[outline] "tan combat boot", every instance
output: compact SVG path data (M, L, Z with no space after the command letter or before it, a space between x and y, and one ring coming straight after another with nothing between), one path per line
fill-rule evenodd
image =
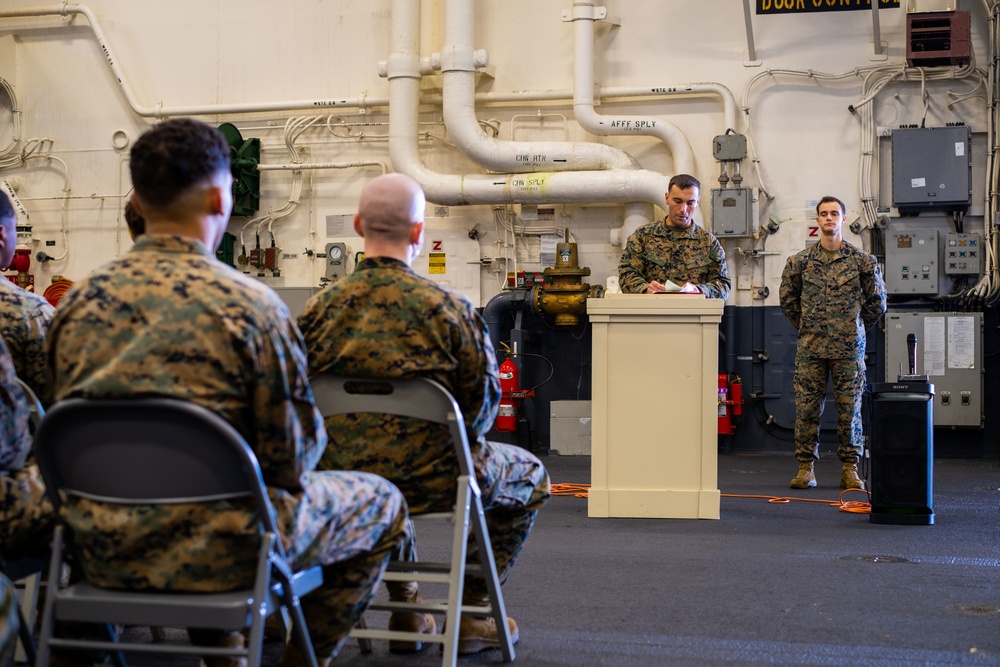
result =
M491 649L499 648L500 644L497 627L493 617L485 618L463 615L460 618L458 646L458 655L465 655ZM507 622L512 643L516 644L519 639L519 629L514 619L507 617ZM487 606L491 603L488 598L480 600L474 600L464 603L470 606Z
M857 464L853 463L843 463L843 470L840 483L842 489L854 488L864 490L865 486L864 481L860 479L857 468Z
M436 623L433 615L429 613L407 612L396 611L392 613L388 622L388 630L427 634L436 633ZM386 582L390 601L418 603L424 603L416 582L394 582ZM415 653L423 650L426 646L425 642L418 641L390 640L388 649L393 653Z
M500 644L496 624L493 618L478 618L463 615L460 619L458 647L458 655L465 655L491 649L499 648ZM516 643L519 639L519 632L516 622L508 616L507 621L512 643Z
M816 487L817 484L814 472L814 462L800 462L798 473L790 482L790 488L797 489L802 489Z

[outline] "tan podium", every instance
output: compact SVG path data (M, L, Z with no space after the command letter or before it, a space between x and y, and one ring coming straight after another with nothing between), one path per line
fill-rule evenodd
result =
M589 517L676 518L720 518L720 492L718 488L717 409L718 329L724 306L723 300L683 294L643 295L627 294L586 301L593 334L592 405L592 471L589 506Z

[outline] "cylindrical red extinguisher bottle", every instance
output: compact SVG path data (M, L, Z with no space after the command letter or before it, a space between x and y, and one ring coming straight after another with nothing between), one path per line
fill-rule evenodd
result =
M742 416L743 408L742 381L740 377L736 376L730 386L730 400L732 405L733 415L738 418Z
M720 373L718 376L718 435L732 435L733 431L732 423L728 412L729 404L729 391L728 374Z
M513 396L513 392L518 391L518 371L516 367L508 356L499 368L500 382L502 393L498 415L495 422L495 429L500 432L512 432L516 430L517 412L517 400Z

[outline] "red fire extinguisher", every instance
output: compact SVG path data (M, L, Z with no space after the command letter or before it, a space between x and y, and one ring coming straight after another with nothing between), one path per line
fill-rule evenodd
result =
M732 423L729 414L729 389L728 374L720 373L718 376L718 435L732 435L734 431Z
M730 381L730 374L720 373L718 377L718 435L731 435L735 432L734 417L742 416L742 384L739 376L733 375Z
M499 370L500 382L502 393L498 415L495 421L495 429L500 432L512 432L516 430L518 399L514 397L518 390L518 369L512 362L508 355L505 360L500 366Z
M742 417L743 398L742 395L742 384L740 376L735 376L730 385L730 401L732 408L732 413L734 417L738 418Z

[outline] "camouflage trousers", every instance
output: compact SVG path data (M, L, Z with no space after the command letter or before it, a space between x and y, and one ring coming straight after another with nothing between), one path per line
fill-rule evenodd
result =
M538 458L523 448L507 444L487 441L477 453L476 472L482 495L485 517L496 565L501 583L506 580L529 535L538 511L550 496L550 480L546 469ZM454 505L456 489L453 479L442 479L439 485L425 487L420 498L408 499L413 512L426 512L448 510ZM481 600L488 594L485 579L471 574L466 577L463 596L466 604ZM406 541L400 549L396 557L402 560L416 560L413 542ZM478 562L478 549L470 530L467 562Z
M46 555L51 542L55 516L51 503L44 493L44 484L37 465L31 465L19 471L0 473L0 551L6 559Z
M796 364L793 381L796 410L794 434L796 459L801 462L810 462L819 460L819 426L824 407L828 377L832 377L835 407L837 412L838 456L843 463L857 463L863 451L861 408L865 379L865 365L863 360L847 359L827 359L806 357L800 351L796 357Z
M285 545L286 555L294 570L323 565L323 585L300 601L317 655L323 657L336 655L347 636L371 601L390 557L404 540L407 523L407 508L402 494L391 483L375 475L353 472L314 472L307 474L306 493L293 495L287 492L271 493Z
M17 611L17 599L12 582L4 576L0 574L0 665L12 665L17 644L19 627Z
M333 656L371 600L388 561L403 540L407 519L406 501L396 487L384 479L362 472L309 472L302 477L303 489L294 492L269 486L268 490L288 562L296 570L317 566L323 567L323 585L300 600L318 657ZM72 528L88 581L109 588L203 591L229 590L250 584L256 564L258 538L247 530L252 516L246 505L225 501L211 505L183 504L121 508L83 499L63 506L62 517ZM190 629L192 641L198 644L211 643L218 633Z

